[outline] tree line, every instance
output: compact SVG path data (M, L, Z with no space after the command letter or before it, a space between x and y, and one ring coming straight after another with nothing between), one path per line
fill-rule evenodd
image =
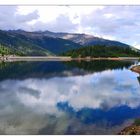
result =
M100 45L96 45L94 46L89 46L81 48L74 50L69 51L65 53L63 53L64 56L79 57L89 57L87 56L92 57L138 57L140 56L140 52L136 51L137 50L132 50L132 48L128 47L122 47L110 46Z

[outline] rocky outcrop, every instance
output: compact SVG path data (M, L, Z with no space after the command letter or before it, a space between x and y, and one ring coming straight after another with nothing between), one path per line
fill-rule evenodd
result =
M132 125L127 127L122 130L119 134L122 135L140 135L140 126L134 125L135 124Z
M140 74L140 65L136 65L138 66L132 66L134 67L130 68L130 70Z
M140 118L136 118L138 119L135 119L133 124L123 129L119 134L122 135L140 135Z

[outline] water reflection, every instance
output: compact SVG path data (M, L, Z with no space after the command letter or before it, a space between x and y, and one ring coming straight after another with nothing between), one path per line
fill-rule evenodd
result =
M40 62L10 62L4 63L6 62L0 63L0 80L11 79L18 79L37 78L45 78L59 77L79 75L84 75L88 73L99 72L106 70L121 69L130 67L134 62L132 61L107 61L103 60L105 61L88 61L90 62L82 61L78 62L78 61L64 62L52 61L44 62L38 61Z
M20 78L15 80L13 79L7 79L0 81L0 133L3 134L111 134L116 133L125 126L129 124L132 120L132 119L140 116L140 87L137 78L138 75L130 71L126 68L121 68L123 69L106 70L99 72L90 73L84 70L83 75L74 75L62 77L58 76L54 76L47 78L30 77L22 79ZM66 69L63 71L70 70L71 69Z

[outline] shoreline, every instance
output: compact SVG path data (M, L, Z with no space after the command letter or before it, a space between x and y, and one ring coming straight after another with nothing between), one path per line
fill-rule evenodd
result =
M84 60L82 61L98 60L139 60L139 57L96 57L96 58L94 57L90 58L92 57L78 58L74 58L67 56L3 56L5 57L1 57L0 60L1 61L9 62L10 60L10 62L13 61L71 61L73 60L80 61Z
M136 118L132 124L128 126L121 130L118 134L121 135L140 135L140 118Z
M140 74L140 65L135 65L137 66L132 66L132 68L130 68L130 70L139 74Z
M128 126L121 130L118 134L121 135L140 135L140 119L139 118L135 120L134 123ZM140 74L140 65L135 65L137 66L133 66L129 69L132 71L136 73Z
M121 135L140 135L140 126L138 125L133 124L131 125L126 127L117 134Z
M71 61L71 57L65 57L51 56L15 56L13 57L8 57L7 61Z

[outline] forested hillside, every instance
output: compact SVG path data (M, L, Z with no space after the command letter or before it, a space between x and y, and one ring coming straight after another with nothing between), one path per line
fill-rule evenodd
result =
M124 56L122 57L131 56L139 56L139 51L132 47L126 44L115 41L106 40L101 38L96 38L96 37L84 34L78 34L60 33L56 33L45 31L47 32L29 32L21 30L4 31L0 30L0 54L3 55L13 54L23 56L40 56L59 55L63 55L75 57L84 57L88 56L95 57L115 57ZM90 44L89 46L85 44ZM92 44L97 44L95 45L90 45Z
M138 57L140 56L140 52L132 49L133 48L125 47L119 47L113 46L111 47L103 45L97 45L93 46L85 47L75 50L72 50L62 54L66 56L77 57L88 57L86 56L95 57L134 57L134 56Z

